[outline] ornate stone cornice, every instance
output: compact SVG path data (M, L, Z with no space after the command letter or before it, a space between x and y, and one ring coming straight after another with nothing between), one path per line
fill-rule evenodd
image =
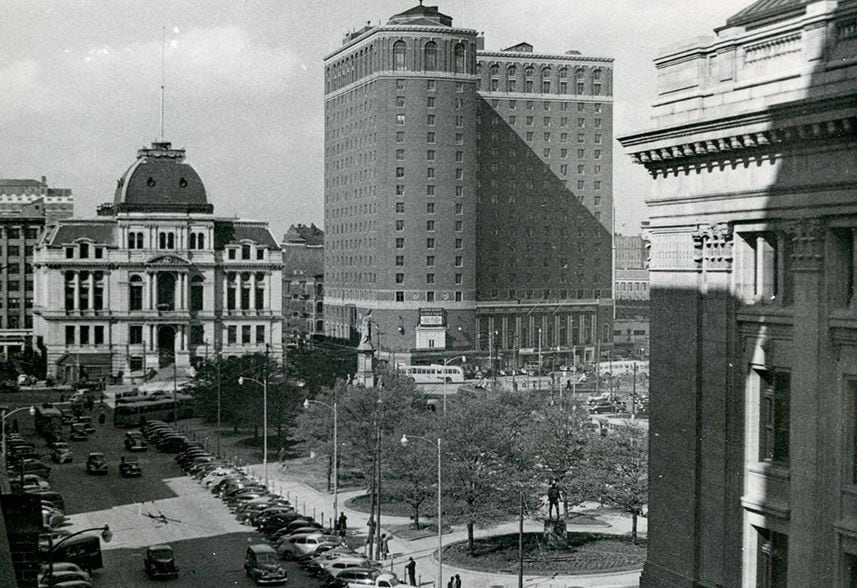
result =
M825 225L818 217L785 222L783 227L792 244L791 259L793 270L814 271L819 270L824 258L824 245Z
M727 134L721 137L691 142L678 142L672 145L632 152L630 156L634 162L648 166L668 161L677 163L695 158L728 155L735 156L747 151L763 149L778 145L798 143L814 140L823 140L854 135L857 128L857 117L844 117L822 122L814 122L754 132Z

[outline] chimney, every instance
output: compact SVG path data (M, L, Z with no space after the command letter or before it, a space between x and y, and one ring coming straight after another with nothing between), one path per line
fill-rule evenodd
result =
M476 38L476 46L477 50L484 50L484 42L485 44L484 32L480 32Z

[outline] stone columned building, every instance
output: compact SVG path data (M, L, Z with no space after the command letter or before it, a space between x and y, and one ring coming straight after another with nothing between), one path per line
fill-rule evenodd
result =
M238 355L254 352L282 352L282 254L266 222L217 218L200 176L185 160L185 150L173 148L169 142L160 141L139 150L135 161L118 181L113 202L99 207L97 219L64 219L46 232L36 252L35 332L46 349L48 375L63 381L90 380L140 374L174 365L180 370L204 360L208 354Z
M658 88L651 129L620 140L652 179L648 201L651 224L651 399L649 549L642 587L744 586L759 587L857 586L857 248L857 3L832 0L759 0L733 16L711 36L673 45L656 58Z

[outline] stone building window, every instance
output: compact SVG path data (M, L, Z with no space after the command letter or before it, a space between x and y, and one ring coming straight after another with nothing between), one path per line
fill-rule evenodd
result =
M787 586L788 558L788 535L757 527L756 532L757 545L756 562L756 586L760 588L778 588Z
M776 371L759 372L759 460L785 466L789 464L790 395L790 374Z
M455 46L454 51L454 73L461 73L465 72L466 65L465 62L465 49L464 44L460 43Z
M785 253L785 237L776 231L740 232L741 239L736 241L738 262L737 277L744 302L748 304L773 304L782 302L785 272L784 264L787 257Z
M406 45L404 41L397 41L393 46L393 67L394 71L402 71L406 70Z
M135 345L143 343L143 325L129 325L129 344Z
M424 47L424 71L433 71L437 70L437 47L436 43L429 41Z

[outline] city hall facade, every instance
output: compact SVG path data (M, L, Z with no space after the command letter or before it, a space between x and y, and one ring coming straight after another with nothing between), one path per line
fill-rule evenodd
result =
M47 230L36 251L34 329L46 348L48 376L66 381L107 379L141 374L173 365L180 370L204 360L209 354L238 355L270 349L279 354L282 343L282 253L266 222L216 218L201 178L185 160L185 151L161 140L139 150L136 160L118 181L113 202L99 207L97 219L63 219Z

